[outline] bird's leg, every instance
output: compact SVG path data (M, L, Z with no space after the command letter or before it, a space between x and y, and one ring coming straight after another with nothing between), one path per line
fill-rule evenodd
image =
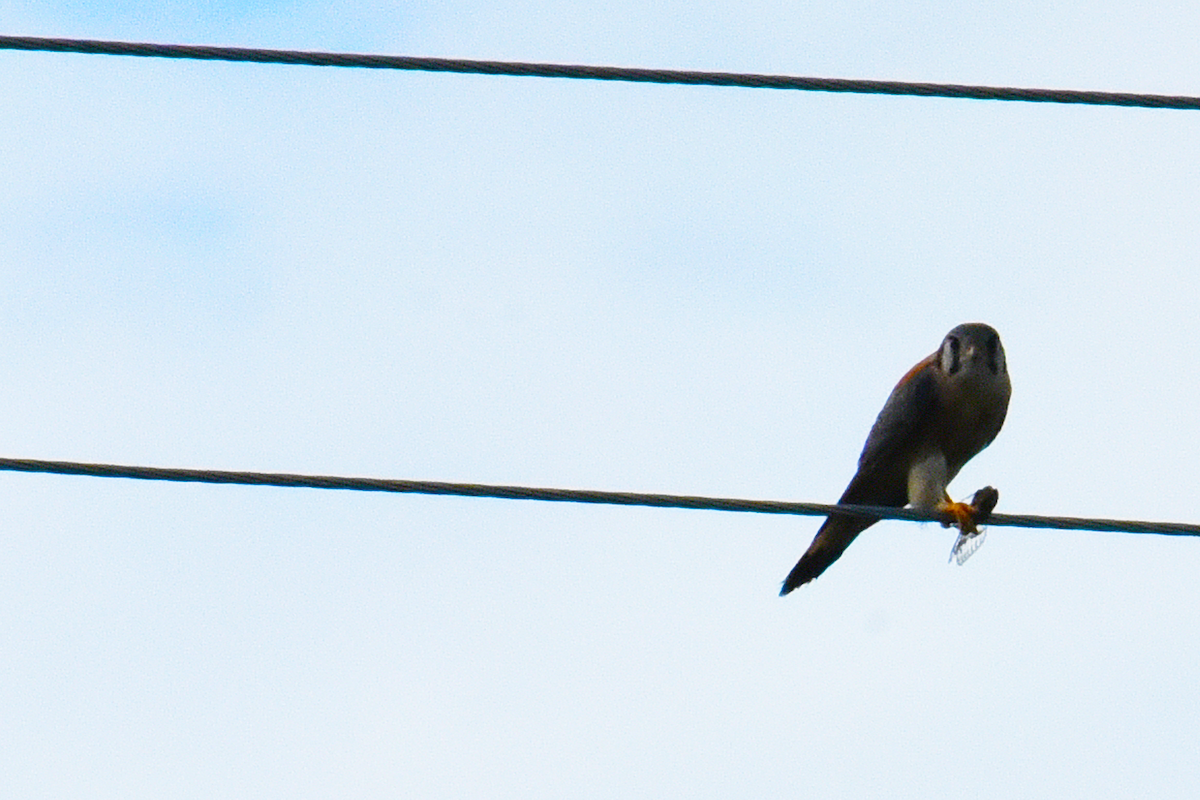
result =
M998 492L995 488L988 486L977 491L970 503L963 503L952 501L948 494L938 506L937 510L950 515L953 519L949 521L943 522L943 527L948 527L952 524L956 525L963 535L971 535L979 533L978 524L984 520L991 513L998 501Z

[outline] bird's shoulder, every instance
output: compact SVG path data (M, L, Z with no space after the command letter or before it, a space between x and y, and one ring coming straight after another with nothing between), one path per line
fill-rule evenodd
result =
M871 430L859 461L860 470L865 470L891 458L894 454L908 447L936 406L937 396L935 365L938 354L935 352L918 363L903 376L892 391Z

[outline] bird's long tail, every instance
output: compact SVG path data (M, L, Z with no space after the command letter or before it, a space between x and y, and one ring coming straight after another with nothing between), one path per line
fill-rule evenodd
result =
M808 549L788 575L781 588L780 597L785 595L822 574L832 563L838 559L859 533L879 520L877 518L831 515L822 525Z

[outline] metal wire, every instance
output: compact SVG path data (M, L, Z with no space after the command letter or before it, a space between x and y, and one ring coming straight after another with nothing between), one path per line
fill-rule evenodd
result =
M1200 97L1095 91L1040 89L891 81L825 78L637 68L338 53L211 46L155 44L112 41L12 36L0 36L0 49L304 65L578 79L873 94L1174 109L1200 110Z
M739 499L638 493L370 478L151 467L23 459L0 458L0 471L10 471L145 480L423 494L505 499L511 499L795 515L824 516L834 513L898 520L947 523L952 520L948 515L905 508ZM986 525L1034 528L1186 536L1200 536L1200 524L1047 516L992 514L984 521Z

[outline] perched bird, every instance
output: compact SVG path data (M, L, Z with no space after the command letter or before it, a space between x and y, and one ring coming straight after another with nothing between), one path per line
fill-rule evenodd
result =
M997 331L981 322L957 325L945 337L938 350L914 366L896 385L871 429L855 474L838 503L900 507L910 504L918 508L949 512L964 535L974 530L982 511L974 505L952 502L945 489L966 462L990 444L1001 429L1012 392L1004 352ZM816 578L837 559L860 533L879 519L833 514L825 520L810 546L783 583L781 596Z

